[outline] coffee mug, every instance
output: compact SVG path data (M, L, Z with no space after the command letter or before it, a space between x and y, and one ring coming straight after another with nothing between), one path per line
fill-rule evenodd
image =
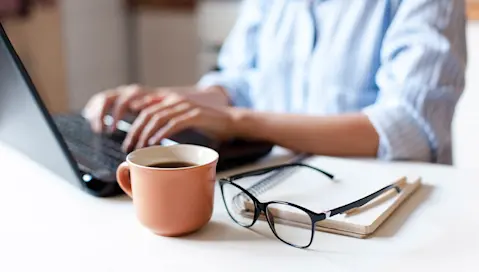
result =
M188 234L199 230L210 221L213 211L216 174L216 167L219 156L217 152L209 148L195 145L179 144L170 146L154 146L136 150L129 154L124 162L117 168L117 177L118 183L124 192L131 197L137 217L142 225L158 235L165 236L179 236Z

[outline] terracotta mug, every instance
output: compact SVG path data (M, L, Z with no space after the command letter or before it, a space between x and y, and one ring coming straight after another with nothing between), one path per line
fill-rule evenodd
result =
M216 174L216 167L219 156L216 151L203 146L177 144L170 146L154 146L136 150L128 155L126 161L121 164L117 170L117 179L120 186L125 193L131 197L135 207L136 215L142 225L161 236L181 236L197 231L208 223L211 218L213 211ZM190 166L165 168L151 166L158 165L179 162L190 164Z

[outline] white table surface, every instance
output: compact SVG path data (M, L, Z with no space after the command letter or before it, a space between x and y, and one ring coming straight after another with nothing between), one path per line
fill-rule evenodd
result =
M131 201L125 197L101 199L90 196L69 184L17 152L0 143L0 271L218 271L337 271L473 271L479 270L479 171L459 170L449 167L433 165L400 163L377 163L378 170L421 175L425 185L378 230L373 237L365 240L318 232L315 236L315 241L309 250L294 249L274 238L266 224L259 223L253 231L237 226L227 215L217 189L215 211L212 220L204 229L190 236L179 238L165 238L154 235L140 225L136 219Z

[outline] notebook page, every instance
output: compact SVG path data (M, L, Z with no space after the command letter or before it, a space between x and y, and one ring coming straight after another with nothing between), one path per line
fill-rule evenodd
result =
M294 174L288 176L272 188L256 197L261 201L287 201L304 207L318 213L327 210L333 209L360 199L376 191L397 181L405 176L412 178L416 178L413 174L401 173L397 171L393 171L388 167L382 166L376 162L337 158L319 157L314 157L304 161L304 163L317 167L330 173L336 177L333 181L324 175L313 170L305 168L296 168ZM392 191L389 198L357 214L349 216L341 214L330 218L329 220L338 221L357 225L368 226L372 224L399 196ZM291 212L290 208L287 212Z

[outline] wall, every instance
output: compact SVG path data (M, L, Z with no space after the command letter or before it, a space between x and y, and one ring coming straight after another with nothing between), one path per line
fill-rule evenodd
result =
M456 166L464 168L479 168L479 162L478 156L479 152L479 21L471 21L468 26L468 51L469 55L467 77L467 82L466 89L458 105L454 122L454 158Z
M63 16L63 30L68 74L69 102L70 109L80 110L92 95L100 91L126 84L137 83L153 86L181 85L194 83L198 78L197 62L198 50L198 41L196 15L193 11L186 11L182 10L170 11L159 9L141 9L134 13L129 11L123 6L124 0L104 0L100 1L92 0L63 0L62 8Z
M128 20L129 18L123 6L124 0L62 0L61 4L62 14L62 31L66 57L67 82L69 97L69 109L74 110L80 110L92 95L103 90L125 84L129 82Z
M61 112L69 109L67 104L68 98L66 88L65 75L60 23L61 18L60 13L58 8L48 8L46 9L35 9L31 17L24 19L10 19L3 22L8 35L38 90L45 101L48 108L53 112Z
M196 29L196 14L192 11L174 11L155 9L153 10L141 10L136 14L137 37L138 41L137 50L138 64L137 62L138 72L137 78L139 83L151 86L160 86L183 85L195 83L198 77L197 64L196 59L198 55L198 42L199 38Z
M200 1L194 10L171 10L159 9L141 10L137 15L139 64L138 62L139 72L138 76L139 82L153 86L165 86L193 84L206 72L216 65L217 57L216 47L220 46L228 34L236 19L239 1Z

